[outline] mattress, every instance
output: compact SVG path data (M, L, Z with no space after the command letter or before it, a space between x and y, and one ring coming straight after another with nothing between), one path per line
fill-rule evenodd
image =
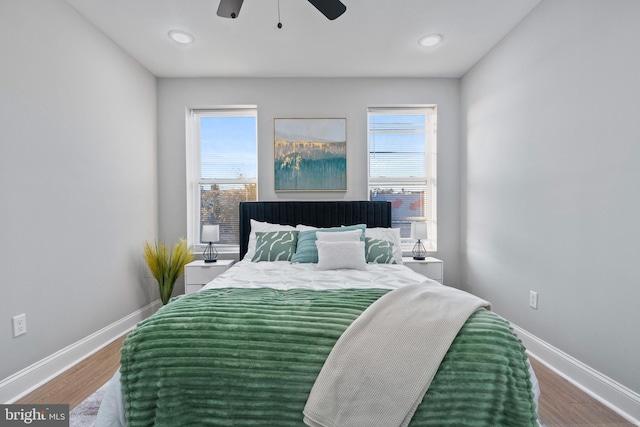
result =
M298 289L307 290L354 290L381 289L392 290L411 284L417 284L430 280L403 265L389 264L369 264L365 270L340 270L318 271L316 264L293 264L287 261L275 262L254 262L243 260L205 286L201 291L230 288L253 289L269 288L285 291ZM120 381L120 373L117 373L112 380L98 415L96 426L126 426L125 407ZM537 380L529 364L529 373L536 406L539 393Z
M396 289L411 284L421 283L428 279L403 265L393 264L368 264L366 270L343 269L339 270L318 270L315 263L291 263L287 261L265 262L252 262L248 260L242 260L224 273L208 284L203 289L227 287L258 288L266 287L283 290L290 289L362 289L369 288Z

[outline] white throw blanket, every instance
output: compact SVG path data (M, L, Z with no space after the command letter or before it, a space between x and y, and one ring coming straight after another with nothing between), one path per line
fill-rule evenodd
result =
M304 423L313 427L363 427L382 426L386 427L407 426L426 392L441 362L458 332L471 314L481 307L491 308L489 303L463 291L441 285L431 280L420 284L406 286L390 292L371 305L342 335L332 350L315 382L304 410Z

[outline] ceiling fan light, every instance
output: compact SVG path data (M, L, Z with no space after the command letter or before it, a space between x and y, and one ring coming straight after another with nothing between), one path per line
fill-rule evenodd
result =
M442 37L438 34L432 34L421 37L418 42L420 46L427 47L432 47L438 44L442 41Z
M180 44L189 44L194 42L194 37L190 34L186 32L178 30L171 30L168 35L171 39Z

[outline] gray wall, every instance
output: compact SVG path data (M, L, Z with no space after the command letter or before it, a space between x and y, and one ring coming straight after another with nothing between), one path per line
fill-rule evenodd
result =
M635 42L640 39L640 3L635 0L544 0L518 27L460 81L453 79L161 79L157 80L61 0L0 1L0 135L0 194L3 202L0 211L0 264L3 274L0 303L0 380L124 317L158 298L154 283L147 278L141 258L142 243L159 235L168 242L186 235L185 108L230 104L258 104L259 194L262 200L302 198L365 199L367 195L366 107L370 105L428 103L438 104L438 256L445 261L445 283L460 286L492 301L496 311L528 331L639 393L640 373L636 360L640 345L635 328L640 323L637 248L640 239L639 140L640 59ZM329 117L348 119L348 191L344 193L276 194L273 190L273 117ZM27 313L28 334L12 339L11 316ZM539 310L527 307L529 289L540 292Z
M368 198L367 135L367 107L373 105L410 104L438 104L438 251L435 255L444 260L446 284L460 286L458 262L459 246L459 158L459 80L455 79L266 79L158 79L159 168L162 172L159 178L159 216L161 237L168 241L186 236L185 129L185 110L194 107L247 104L258 105L258 191L260 200L289 200L293 198L363 200ZM347 193L275 193L273 166L273 121L274 117L347 117Z
M495 311L545 341L635 391L640 393L640 341L637 329L640 324L640 267L638 245L640 241L640 119L640 56L637 49L640 38L640 2L633 0L544 0L525 20L462 79L463 165L462 200L463 216L462 231L463 263L466 273L466 289L493 302ZM528 308L529 290L539 292L539 310Z
M155 78L61 0L0 1L0 190L0 269L2 273L0 307L0 380L109 325L156 299L158 291L143 284L144 266L141 261L143 241L157 236L157 191ZM27 334L13 339L11 317L21 313L27 314Z

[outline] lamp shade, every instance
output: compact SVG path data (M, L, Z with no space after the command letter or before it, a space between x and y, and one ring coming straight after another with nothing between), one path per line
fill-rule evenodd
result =
M219 225L203 225L202 229L201 238L201 242L215 242L219 241Z
M415 222L411 224L411 239L418 240L423 240L427 239L428 235L427 228L427 223L421 222Z

